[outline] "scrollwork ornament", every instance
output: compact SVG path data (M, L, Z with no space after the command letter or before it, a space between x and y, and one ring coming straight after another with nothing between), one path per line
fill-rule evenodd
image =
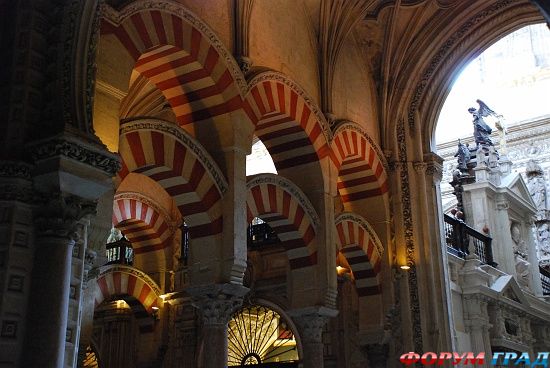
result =
M31 156L36 162L57 156L63 156L87 164L105 172L113 177L122 167L119 158L114 154L106 152L102 152L100 148L94 149L90 147L86 147L82 144L63 138L54 138L31 147Z
M0 161L0 177L13 178L18 178L27 180L31 180L31 166L27 164L19 162L7 161Z

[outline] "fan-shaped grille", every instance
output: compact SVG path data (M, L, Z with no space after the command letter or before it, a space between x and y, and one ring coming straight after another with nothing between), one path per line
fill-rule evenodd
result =
M228 365L232 366L259 365L276 362L283 363L298 361L298 354L296 345L296 341L292 332L280 315L276 312L263 306L252 305L244 308L234 314L228 326Z
M82 366L85 368L99 368L99 364L96 353L95 352L90 345L88 345L86 351Z

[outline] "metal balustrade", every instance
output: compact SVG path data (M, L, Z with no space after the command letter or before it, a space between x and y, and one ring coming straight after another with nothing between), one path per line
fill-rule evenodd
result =
M539 270L540 272L543 295L550 295L550 272L547 270L539 266Z
M466 258L470 251L470 243L473 247L471 248L482 263L496 267L497 263L494 262L492 250L492 238L480 233L466 224L462 221L445 214L444 219L445 239L447 247L447 251L452 254L461 258Z

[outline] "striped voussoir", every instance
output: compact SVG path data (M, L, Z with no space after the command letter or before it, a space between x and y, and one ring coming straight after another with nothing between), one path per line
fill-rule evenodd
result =
M138 300L145 310L149 313L153 312L153 307L159 306L159 287L146 275L142 272L132 267L116 265L117 266L108 266L100 270L100 274L96 281L97 287L95 290L95 307L99 306L103 301L117 298L124 299L124 297L129 296Z
M122 167L118 174L119 181L131 172L143 174L158 182L173 199L189 228L191 238L195 239L222 233L222 223L221 194L212 175L212 170L216 171L216 176L220 178L219 170L212 168L213 162L208 160L210 168L205 167L204 160L208 155L204 149L195 142L192 147L184 143L183 139L168 131L170 127L168 123L148 120L143 123L131 123L137 128L122 133L120 139L120 154L123 160ZM193 138L183 133L182 129L172 124L172 128L177 129L188 141Z
M379 274L381 266L381 255L378 249L379 240L373 234L368 232L360 223L350 220L342 220L336 223L337 237L337 248L343 255L350 266L355 283L357 292L360 297L379 294L380 292Z
M333 160L337 167L338 171L338 178L337 187L340 195L344 203L380 196L384 194L388 191L387 173L380 158L372 144L359 132L351 129L347 130L338 130L332 142Z
M287 85L279 81L266 80L252 86L244 101L243 108L250 119L256 126L255 134L261 139L272 157L277 171L317 161L329 155L329 148L320 122L305 99Z
M121 231L132 244L133 249L136 254L144 253L159 250L164 248L170 244L170 230L165 218L156 208L141 201L139 199L115 198L113 209L113 225Z
M145 76L161 90L172 107L180 125L185 125L219 117L242 107L242 95L224 59L206 36L184 19L174 14L158 10L144 9L129 16L116 25L104 19L101 26L101 34L114 34L135 61L135 70Z
M307 213L293 195L282 188L272 183L263 183L251 187L248 192L247 199L247 219L249 224L254 217L259 217L270 225L277 235L286 251L291 269L297 269L311 266L317 264L317 253L313 243L315 235L315 231L312 222Z

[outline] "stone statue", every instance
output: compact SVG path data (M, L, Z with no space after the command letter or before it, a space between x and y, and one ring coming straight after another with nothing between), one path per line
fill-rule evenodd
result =
M550 265L550 236L549 225L547 222L543 222L537 226L537 238L539 245L539 262L541 266L545 266Z
M472 114L473 118L474 132L474 139L476 144L476 148L482 147L487 148L494 145L489 136L491 134L492 130L485 122L483 118L491 115L496 116L498 115L492 110L482 101L478 99L476 101L479 105L478 109L471 107L467 111Z
M527 178L527 185L530 194L537 209L537 219L538 221L542 220L546 218L547 200L546 185L542 169L538 163L534 160L530 160L527 164L526 170Z
M458 145L458 149L454 157L457 157L458 167L458 169L462 172L467 172L468 169L467 164L470 162L471 156L468 144L465 145L461 143L460 139L459 138Z
M521 256L523 258L527 258L526 251L525 241L522 239L520 226L517 222L512 223L510 230L511 236L511 237L513 241L513 248L514 254Z
M518 283L524 287L528 287L529 268L530 264L527 260L526 247L525 241L522 239L520 225L514 222L511 226L510 230L513 243L514 258L515 262L515 267L517 278Z
M112 243L121 240L123 236L120 230L114 227L111 228L110 234L107 240L107 243Z

